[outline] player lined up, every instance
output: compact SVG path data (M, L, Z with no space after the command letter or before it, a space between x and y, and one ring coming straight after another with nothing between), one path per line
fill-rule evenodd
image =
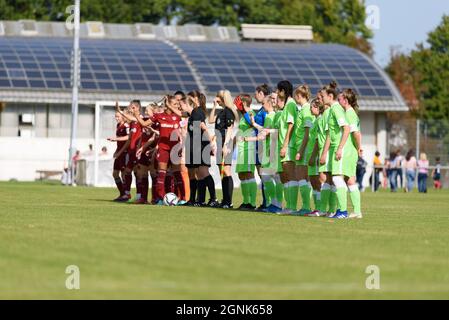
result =
M130 191L133 172L136 179L136 199L132 202L142 204L147 203L149 186L148 172L152 179L152 204L162 204L163 197L169 190L167 181L168 171L173 175L174 186L170 189L178 194L180 205L218 207L226 209L233 208L233 196L234 182L232 176L233 154L236 161L235 170L240 180L243 203L239 206L240 210L261 211L279 214L317 217L324 216L340 219L345 218L361 218L360 194L356 184L355 174L358 156L361 152L361 139L357 97L353 90L346 89L339 93L335 81L320 90L313 99L308 86L302 85L294 89L290 81L282 81L277 84L276 92L272 92L266 84L256 88L255 100L263 106L255 112L251 106L253 98L247 94L240 94L233 101L229 91L224 90L217 92L211 112L207 115L205 95L195 90L185 95L181 92L165 97L163 103L152 104L145 109L145 114L140 114L140 102L134 99L123 112L117 105L116 111L117 128L116 137L109 139L117 142L113 175L120 194L116 201L131 201ZM212 155L216 158L222 177L223 198L221 202L217 200L214 180L210 173ZM256 171L260 178L263 198L261 204L257 209L257 194ZM348 192L355 211L349 215L347 211L347 198ZM209 132L206 123L214 125L214 135ZM206 204L206 190L211 196ZM298 211L298 198L300 194L301 205Z

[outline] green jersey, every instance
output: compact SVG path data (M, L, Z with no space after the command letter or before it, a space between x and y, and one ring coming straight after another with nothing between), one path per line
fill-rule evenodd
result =
M267 168L270 164L270 155L272 151L271 148L272 143L270 142L277 143L271 139L276 136L271 134L269 135L268 135L263 143L263 155L262 166ZM276 116L277 114L281 115L280 114L273 111L269 113L266 116L264 124L264 128L269 129L273 129L275 128L275 124ZM274 150L275 153L277 153L277 150Z
M306 153L311 155L313 151L318 134L318 118L312 115L313 118L312 119L311 125L309 133L309 138L308 143L306 149Z
M360 132L360 122L359 118L357 114L353 108L351 108L346 111L346 118L350 127L351 139L351 141L354 147L357 149L357 145L355 140L352 134L354 132Z
M329 127L330 142L330 146L336 148L340 143L342 135L342 131L341 127L348 125L346 118L346 114L344 108L337 102L332 105L330 109L328 125Z
M278 139L280 148L282 147L285 140L287 136L288 128L288 124L293 124L293 128L295 125L295 120L297 116L297 107L295 101L291 98L289 98L286 103L281 113L279 121L279 135ZM294 150L296 141L296 134L294 129L292 131L288 147Z
M280 128L280 120L282 115L282 111L277 111L274 116L273 121L273 127L271 128L278 129Z
M325 143L327 137L328 125L328 120L329 116L330 108L327 108L317 119L317 136L320 153L323 151Z
M241 117L238 127L240 137L250 137L255 135L255 132L253 127L248 123L244 117ZM255 143L253 142L247 142L240 140L237 145L239 150L244 149L244 150L248 150L250 146L254 147ZM250 110L250 115L251 113L254 117L254 112Z
M309 103L305 103L301 108L297 115L297 117L295 123L296 142L295 146L297 151L299 151L299 149L305 137L305 134L306 128L312 128L314 120L315 117L312 115ZM310 130L309 133L310 135Z

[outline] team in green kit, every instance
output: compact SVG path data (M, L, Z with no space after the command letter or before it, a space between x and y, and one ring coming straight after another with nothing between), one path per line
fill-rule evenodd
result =
M284 80L279 82L273 92L266 83L255 89L254 99L262 105L258 110L252 106L253 96L244 93L237 95L233 101L229 90L219 90L214 101L214 106L208 117L208 123L214 125L214 136L209 133L206 123L206 96L196 91L188 94L189 100L181 92L164 98L164 105L154 104L157 109L151 112L157 115L144 119L138 107L134 108L131 122L138 118L141 129L152 130L155 148L151 157L146 143L141 146L135 157L141 157L144 150L148 161L158 166L157 180L153 178L153 190L157 189L154 204L162 205L168 192L167 171L158 167L163 164L176 168L176 161L183 157L184 142L189 141L189 157L184 159L189 169L190 191L189 201L180 201L178 205L201 207L217 207L228 210L234 208L232 201L234 182L232 167L239 178L243 200L238 210L263 212L281 215L312 217L326 217L334 219L362 218L361 198L356 179L357 161L362 152L357 95L352 89L338 90L335 81L325 86L313 97L308 85L293 86L291 82ZM211 156L215 156L222 178L223 202L217 202L214 180L209 173ZM176 178L177 184L171 188L179 194L178 198L185 197L184 180ZM129 141L134 139L134 130L127 135L116 137L113 141ZM123 184L120 178L116 185L122 195ZM200 157L195 157L195 143L200 144L198 150ZM209 202L205 203L206 187L211 197ZM348 214L348 197L352 204L353 211ZM196 138L192 138L195 127L200 135ZM258 202L259 187L262 192L262 201ZM147 202L146 197L135 203L143 204ZM187 116L187 123L182 121L181 116ZM163 158L159 157L160 150L164 151ZM223 109L216 113L217 105ZM142 139L137 137L139 145ZM136 187L142 189L142 183ZM174 101L172 105L166 101ZM175 171L177 178L180 173Z
M255 177L256 165L256 158L261 159L259 174L261 180L264 203L258 210L275 214L314 217L326 217L334 219L362 218L360 193L356 183L356 168L358 156L362 151L357 99L355 92L349 88L339 93L335 81L323 87L312 100L308 86L302 85L294 89L290 81L280 81L274 93L266 93L262 100L263 122L255 120L256 114L251 108L251 97L247 95L239 95L234 103L242 114L238 127L236 171L241 181L241 188L243 195L243 203L238 209L243 210L256 210L257 185ZM354 211L348 215L348 192ZM298 206L298 198L302 200Z

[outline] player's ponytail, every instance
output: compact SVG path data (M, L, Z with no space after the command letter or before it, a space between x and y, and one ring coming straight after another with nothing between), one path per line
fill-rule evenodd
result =
M331 83L323 88L323 92L324 90L328 95L332 94L333 95L333 99L336 100L338 96L338 89L337 91L338 86L336 82L334 81L331 82Z
M201 105L199 105L202 110L203 110L203 111L205 115L207 111L206 108L206 96L202 93L200 93L199 98L199 104Z
M310 102L310 106L313 107L315 107L319 109L320 115L324 110L324 106L320 103L319 99L316 98L314 99Z
M176 99L176 97L171 95L166 95L164 98L164 108L166 109L170 108L168 106L172 101Z
M309 101L311 96L311 92L309 86L307 85L301 85L297 87L295 91L295 96L299 95L308 101Z
M355 91L351 89L345 89L342 93L343 97L347 100L350 105L355 111L357 113L359 113L359 108L357 95Z
M289 97L292 98L293 96L293 85L287 80L282 80L284 81L280 81L277 85L277 88L279 92L282 91L284 91L285 96L284 107Z

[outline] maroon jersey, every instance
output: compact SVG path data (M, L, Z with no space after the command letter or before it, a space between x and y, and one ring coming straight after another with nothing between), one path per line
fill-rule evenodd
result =
M141 145L143 146L151 137L153 133L149 128L143 127L142 128ZM146 121L150 118L148 117L143 117L143 120Z
M116 129L116 137L124 137L128 135L128 131L129 127L127 123L121 123L123 124L118 123ZM119 150L125 145L126 141L117 141L117 150Z
M129 150L136 150L142 134L142 128L140 124L136 121L132 121L134 122L131 122L129 132L130 130L131 138L130 144L129 146Z
M181 118L177 115L173 113L172 114L168 114L164 112L164 113L155 114L152 119L156 127L160 134L158 141L158 145L159 149L170 150L179 142L179 131Z

